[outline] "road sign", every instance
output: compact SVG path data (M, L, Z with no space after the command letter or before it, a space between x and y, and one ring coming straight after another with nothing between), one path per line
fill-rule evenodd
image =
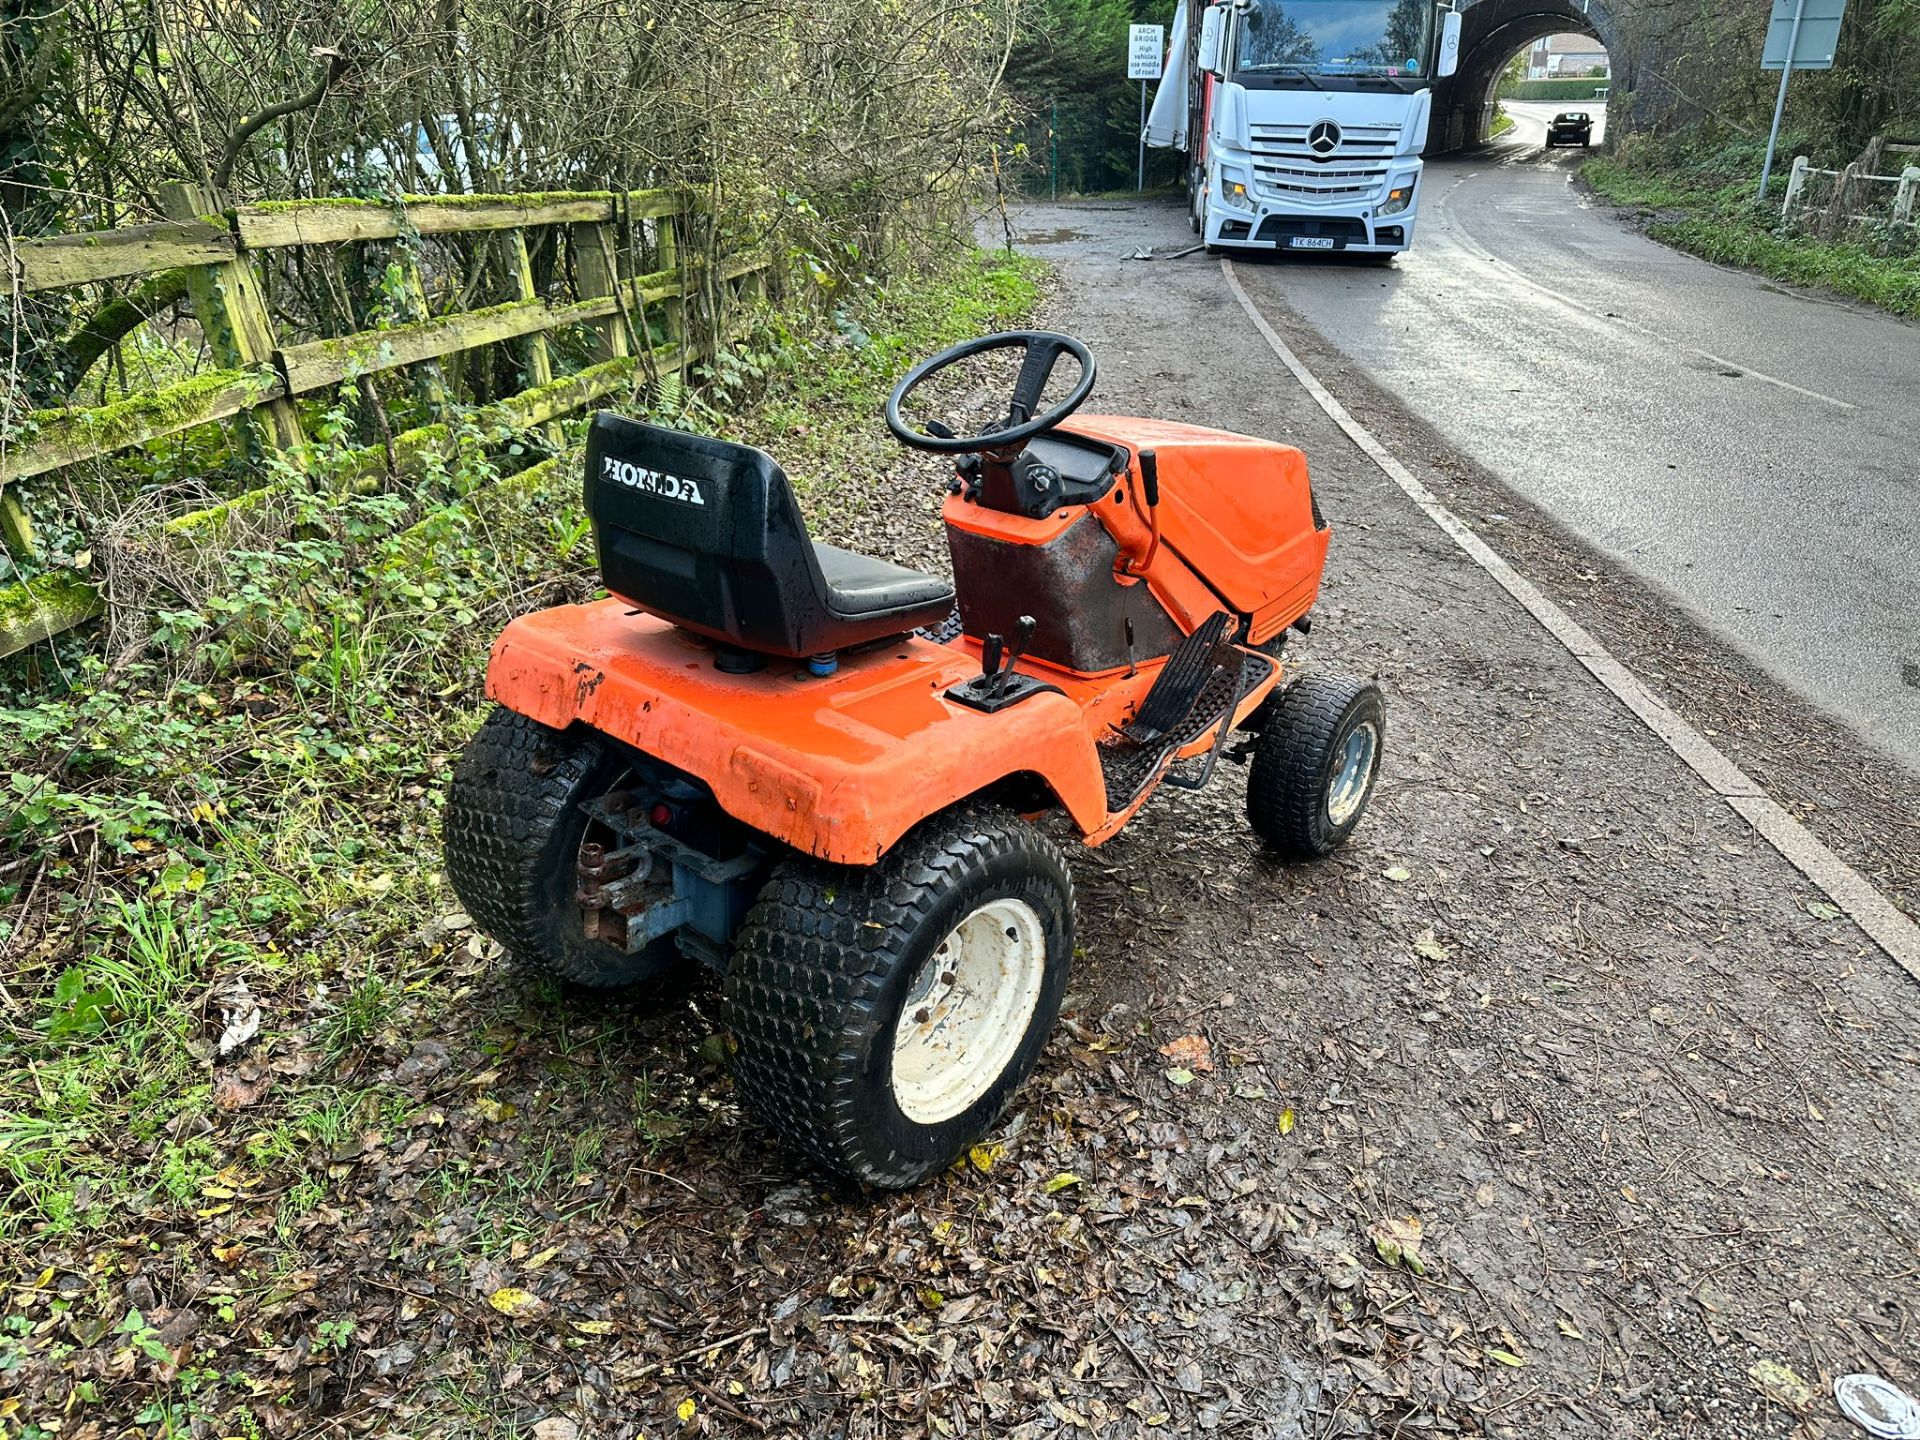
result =
M1128 79L1135 81L1157 81L1162 78L1165 47L1165 26L1138 24L1130 27L1128 59Z
M1832 69L1847 0L1774 0L1772 17L1762 60L1763 69L1781 71L1781 80L1756 203L1766 202L1791 76L1795 69Z
M1139 164L1137 188L1144 190L1147 107L1147 83L1162 79L1165 48L1165 27L1160 25L1137 24L1130 26L1128 57L1128 79L1141 83L1141 112L1139 146Z
M1789 47L1793 53L1792 67L1797 70L1825 70L1833 67L1847 0L1804 0L1804 9L1800 9L1795 0L1776 0L1762 60L1763 70L1784 70Z

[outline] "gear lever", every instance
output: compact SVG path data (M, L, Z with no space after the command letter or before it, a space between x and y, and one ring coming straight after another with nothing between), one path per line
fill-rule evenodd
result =
M1015 636L1006 654L1005 663L994 686L995 695L1003 693L1018 661L1023 655L1037 628L1037 621L1033 616L1023 615L1017 620Z
M945 693L947 700L990 715L1044 694L1062 694L1061 688L1036 676L1017 672L1016 666L1026 653L1037 631L1037 621L1032 615L1022 615L1015 622L1011 640L1001 633L989 633L981 640L981 672L971 679L951 687Z

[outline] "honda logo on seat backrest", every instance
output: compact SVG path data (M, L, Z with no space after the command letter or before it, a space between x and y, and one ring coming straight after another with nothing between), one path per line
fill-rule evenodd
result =
M603 458L603 478L606 482L616 484L645 493L696 506L705 506L706 500L698 481L645 467L609 456Z
M1317 158L1331 158L1340 147L1343 137L1341 127L1331 119L1318 122L1309 130L1307 138L1308 147Z

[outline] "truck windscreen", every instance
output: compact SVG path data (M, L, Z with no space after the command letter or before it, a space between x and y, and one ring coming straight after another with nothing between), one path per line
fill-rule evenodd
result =
M1289 76L1390 79L1420 81L1427 77L1431 63L1435 7L1432 0L1236 0L1233 71L1237 75L1284 78Z

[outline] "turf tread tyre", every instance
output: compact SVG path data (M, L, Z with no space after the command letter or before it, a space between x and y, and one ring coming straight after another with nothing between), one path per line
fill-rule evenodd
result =
M1310 675L1293 682L1267 702L1249 774L1245 807L1251 827L1282 859L1303 860L1321 859L1343 843L1363 818L1379 773L1385 745L1385 703L1377 685L1345 677ZM1327 794L1338 745L1353 724L1369 718L1377 727L1378 741L1372 773L1360 805L1345 825L1333 826L1327 813Z
M584 937L571 895L579 846L587 825L578 804L610 788L625 764L601 736L585 730L559 732L498 706L485 720L456 765L443 823L446 869L454 891L478 926L501 943L515 963L585 986L608 989L648 979L675 962L671 939L634 955Z
M922 824L873 867L845 867L799 856L776 867L738 935L725 989L735 1045L732 1064L736 1086L749 1109L817 1165L835 1175L884 1188L906 1188L937 1173L988 1129L1037 1063L1065 992L1074 939L1072 882L1063 856L1045 836L1010 812L978 806L939 815ZM1039 916L1046 935L1047 965L1037 1005L1021 1045L993 1085L963 1114L936 1126L917 1126L898 1112L890 1083L894 1021L917 966L976 905L1002 895L1028 900Z

